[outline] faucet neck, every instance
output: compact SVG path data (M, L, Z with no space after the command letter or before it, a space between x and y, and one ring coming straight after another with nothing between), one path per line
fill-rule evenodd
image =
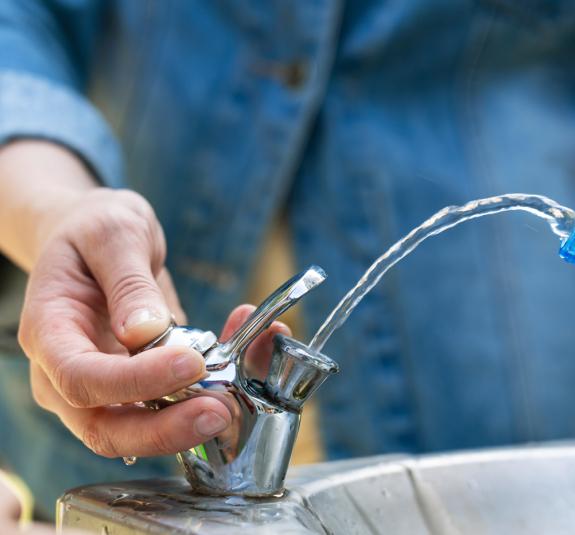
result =
M325 280L326 274L322 268L312 265L306 270L298 274L278 288L267 298L266 298L229 340L220 346L220 351L228 355L230 360L236 360L256 337L269 327L274 320L281 315L297 302L300 298Z

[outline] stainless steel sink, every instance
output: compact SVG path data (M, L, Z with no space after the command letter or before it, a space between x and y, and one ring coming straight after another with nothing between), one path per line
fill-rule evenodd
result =
M575 444L559 444L549 446L491 450L419 457L384 456L292 468L288 480L288 492L281 498L258 500L234 497L213 498L194 495L184 478L141 481L85 486L69 492L58 501L58 526L83 528L102 535L147 534L196 534L200 535L247 534L428 534L575 534Z

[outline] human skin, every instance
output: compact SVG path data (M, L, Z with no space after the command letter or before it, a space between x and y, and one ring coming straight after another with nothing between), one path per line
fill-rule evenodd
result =
M179 323L186 321L164 262L166 249L163 232L150 205L137 193L99 187L90 172L76 156L64 148L46 141L23 140L13 142L0 149L0 250L30 274L19 330L19 341L29 359L32 391L36 402L42 407L57 414L65 425L94 452L107 457L171 454L190 448L224 431L231 422L233 416L224 404L210 397L192 399L159 411L149 411L131 403L166 395L195 382L206 374L201 354L186 347L155 348L130 358L129 351L141 347L164 331L174 314ZM247 357L260 359L271 352L271 339L276 332L290 333L285 325L277 322L253 344ZM222 339L228 338L254 308L243 304L231 313L222 333Z
M0 472L0 532L3 535L20 535L25 532L28 535L55 535L54 529L46 525L36 523L26 524L24 528L20 524L21 506L20 499L14 489L9 483L8 479ZM66 535L87 535L85 532L75 531L66 531Z
M23 533L19 525L19 519L21 512L21 504L15 492L1 476L0 479L0 532L4 535L15 535ZM54 535L54 531L48 527L34 524L28 527L26 531L29 535Z

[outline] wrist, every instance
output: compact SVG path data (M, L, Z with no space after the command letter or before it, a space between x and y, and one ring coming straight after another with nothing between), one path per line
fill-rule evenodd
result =
M0 249L24 269L28 271L32 269L43 247L70 209L88 192L98 187L95 180L79 158L65 148L46 141L24 140L12 142L0 149Z
M53 188L36 196L20 208L20 218L23 226L28 224L29 230L25 233L28 237L29 247L30 269L32 269L43 250L60 229L66 227L65 220L82 202L87 195L87 191L77 191L66 188Z

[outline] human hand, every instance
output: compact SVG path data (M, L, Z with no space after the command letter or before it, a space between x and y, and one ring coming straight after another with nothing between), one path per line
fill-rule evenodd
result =
M0 471L0 532L3 535L20 535L23 533L30 535L55 535L55 530L49 526L35 523L21 523L20 518L22 514L22 507L18 491L8 477ZM70 535L82 535L76 529L73 533L65 532Z
M57 414L67 427L94 452L107 457L169 454L188 449L222 432L231 423L232 415L222 402L207 396L189 400L155 412L129 404L133 402L161 397L198 381L205 373L204 358L196 351L183 347L162 347L149 350L130 358L127 352L142 346L163 332L171 320L173 312L181 322L183 315L174 289L164 265L165 243L162 231L152 209L144 199L135 193L98 188L68 198L63 206L46 217L45 245L31 273L19 333L20 342L31 362L31 381L34 397L40 406ZM242 307L230 316L223 334L228 335L239 325L249 309ZM286 329L276 324L269 333L261 336L251 353L269 349L271 333Z
M8 529L13 527L15 531L21 514L21 503L16 493L4 475L0 472L0 527ZM1 533L5 533L3 529Z

